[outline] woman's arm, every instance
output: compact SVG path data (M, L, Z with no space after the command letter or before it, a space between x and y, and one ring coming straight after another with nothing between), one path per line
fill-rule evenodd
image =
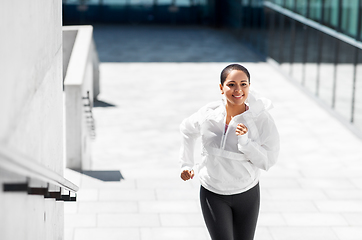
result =
M243 152L246 157L256 166L261 169L267 170L276 163L279 153L280 143L279 138L279 134L273 120L269 114L265 114L265 119L258 124L259 138L258 140L253 140L248 137L248 133L246 128L241 127L237 127L236 133L238 136L238 147L239 151Z
M195 176L192 169L194 165L194 148L196 140L200 135L199 116L199 112L198 112L183 120L180 126L180 129L182 137L181 147L180 152L181 173L181 177L183 180L187 180Z

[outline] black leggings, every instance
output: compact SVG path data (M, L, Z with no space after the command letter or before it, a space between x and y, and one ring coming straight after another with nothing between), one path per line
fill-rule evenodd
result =
M212 240L253 240L257 221L259 212L260 196L259 183L255 187L243 193L232 195L219 195L208 190L201 186L200 193L200 200L204 219Z

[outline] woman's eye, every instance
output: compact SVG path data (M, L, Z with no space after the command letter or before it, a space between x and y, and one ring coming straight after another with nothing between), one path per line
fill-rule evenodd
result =
M234 84L230 84L227 86L232 87L234 86Z

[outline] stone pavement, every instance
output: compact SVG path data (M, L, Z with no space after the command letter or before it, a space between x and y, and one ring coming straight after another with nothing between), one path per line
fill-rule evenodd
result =
M65 176L80 186L77 203L65 203L65 213L66 240L98 239L153 240L171 240L186 239L205 240L210 239L203 221L198 200L199 184L197 178L184 183L179 177L178 153L180 144L179 123L186 117L208 102L220 99L218 84L220 71L230 62L241 62L251 71L251 86L273 101L275 107L271 112L275 119L281 136L281 151L278 163L261 177L261 210L255 240L362 240L362 141L356 137L344 126L313 101L269 64L264 62L236 40L225 32L199 27L157 27L95 26L95 38L101 61L101 92L98 105L94 109L97 136L92 145L92 170L120 170L125 180L118 182L104 182L67 169ZM144 48L140 52L130 46ZM197 59L192 61L197 54Z

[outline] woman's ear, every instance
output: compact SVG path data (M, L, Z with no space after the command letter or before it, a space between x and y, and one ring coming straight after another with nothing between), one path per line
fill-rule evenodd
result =
M221 94L224 94L223 89L223 88L222 84L219 84L220 90L221 90Z

